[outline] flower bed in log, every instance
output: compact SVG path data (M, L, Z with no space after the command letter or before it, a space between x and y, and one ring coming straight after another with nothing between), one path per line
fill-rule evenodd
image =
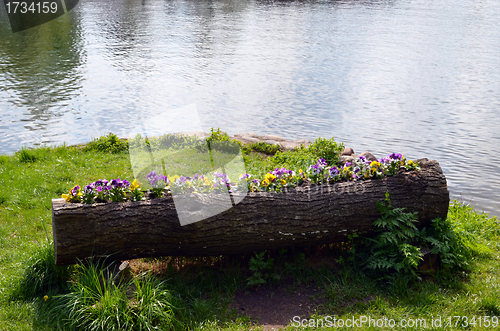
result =
M419 164L411 160L407 160L400 154L392 153L387 157L377 160L367 160L365 156L360 156L352 162L347 162L341 167L334 166L328 167L326 160L321 158L314 164L309 166L306 172L301 169L298 174L285 168L277 168L267 173L263 179L252 179L250 173L242 174L236 184L224 173L214 172L212 178L197 174L191 177L173 175L175 176L159 175L153 170L146 176L151 188L144 194L136 178L131 184L128 180L114 179L110 180L101 179L84 186L83 192L79 185L75 185L68 193L61 195L67 203L82 203L89 204L103 202L113 202L136 201L165 197L172 193L181 194L218 192L216 193L254 192L279 192L308 183L319 184L325 183L330 184L341 181L362 180L373 178L381 178L394 175L400 170L419 170Z
M84 186L83 190L76 186L62 199L53 199L53 227L56 261L58 265L71 264L91 256L111 255L116 259L168 256L204 256L245 253L260 250L324 244L345 241L347 234L370 234L373 230L373 222L379 217L375 202L384 200L387 191L394 207L405 207L410 212L418 212L419 223L422 227L435 218L446 218L449 202L446 179L438 162L434 160L407 161L399 154L392 154L386 158L370 161L360 157L339 167L335 166L328 167L324 160L320 159L305 171L294 172L283 168L278 168L268 173L261 179L255 179L249 174L243 174L235 184L225 174L215 173L213 178L197 175L190 177L170 177L152 172L147 176L151 188L145 193L137 181L115 180L100 180ZM204 214L213 204L227 204L227 193L231 196L232 206L216 214ZM179 217L181 213L201 220L182 227ZM182 212L176 209L174 198L184 201Z

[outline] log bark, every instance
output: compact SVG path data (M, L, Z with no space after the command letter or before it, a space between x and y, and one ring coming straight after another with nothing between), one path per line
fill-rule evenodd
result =
M379 217L375 202L384 200L387 190L394 208L405 207L410 212L418 212L419 227L428 225L432 219L447 217L449 201L446 179L438 162L434 160L420 159L420 171L402 171L394 176L378 179L297 187L281 193L256 192L247 194L242 201L230 209L202 221L181 227L172 198L164 198L138 202L83 204L67 203L62 199L53 199L53 230L56 265L72 264L91 256L101 256L111 254L114 259L122 260L145 257L176 256L206 256L234 254L264 250L324 244L345 241L348 234L368 235L374 232L373 222ZM200 204L218 199L218 194L192 194L188 197Z

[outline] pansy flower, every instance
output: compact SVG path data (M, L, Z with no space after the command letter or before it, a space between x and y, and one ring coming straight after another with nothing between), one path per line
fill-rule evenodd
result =
M267 173L265 176L265 180L269 183L274 181L276 178L276 176L275 175L271 173Z
M397 153L393 153L388 156L388 157L395 160L402 160L403 158L402 154Z
M250 178L251 176L251 175L247 173L245 174L240 176L239 179L240 180L246 180Z
M69 194L62 194L62 198L64 198L66 202L81 202L81 199L82 193L79 185L75 185L69 192Z
M138 179L134 179L131 185L130 186L130 190L133 191L140 188L140 183L136 180Z

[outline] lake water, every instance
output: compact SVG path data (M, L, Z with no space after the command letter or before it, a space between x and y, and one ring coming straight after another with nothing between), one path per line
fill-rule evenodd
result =
M500 49L500 0L289 1L158 1L86 1L80 2L70 13L44 25L15 34L11 32L4 6L0 6L0 153L12 153L22 147L43 144L79 143L110 132L123 136L150 117L167 112L178 114L175 110L189 105L197 110L202 128L220 127L231 134L249 131L295 138L333 137L360 152L370 149L378 158L397 151L413 159L424 157L438 160L444 170L452 197L464 200L491 214L500 215Z

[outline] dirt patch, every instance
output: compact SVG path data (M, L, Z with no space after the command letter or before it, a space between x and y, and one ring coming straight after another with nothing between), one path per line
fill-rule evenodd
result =
M264 286L248 291L243 291L236 293L233 304L230 307L235 309L241 314L249 316L257 325L264 326L264 330L277 330L285 327L296 315L306 319L315 313L321 313L321 308L325 299L324 293L313 283L308 284L294 285L291 281L277 286Z

